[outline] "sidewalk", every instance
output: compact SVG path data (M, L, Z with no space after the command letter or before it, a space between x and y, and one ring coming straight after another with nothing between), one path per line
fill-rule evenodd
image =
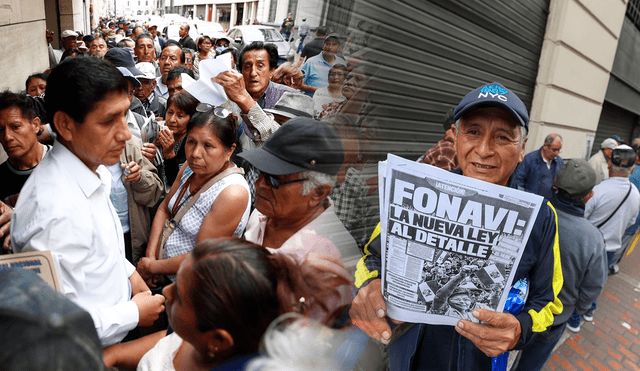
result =
M640 246L629 255L623 258L619 265L621 271L617 275L609 276L603 292L598 299L598 307L594 314L594 322L582 322L580 331L576 334L566 329L559 343L544 367L543 371L570 370L590 370L594 371L611 370L640 370L640 293Z

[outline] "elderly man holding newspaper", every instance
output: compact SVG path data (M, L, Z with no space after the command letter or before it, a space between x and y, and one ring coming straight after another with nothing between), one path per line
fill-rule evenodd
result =
M387 307L381 292L381 248L380 225L374 232L356 272L356 285L359 289L350 311L353 323L374 339L389 345L390 370L492 370L492 359L506 351L525 347L552 324L554 316L562 312L562 305L557 295L563 283L554 210L550 203L544 203L540 209L516 270L513 282L522 282L528 278L528 296L522 310L513 314L477 308L471 313L476 320L459 319L455 326L415 324L390 325L386 317ZM514 92L497 83L491 83L473 90L464 97L454 111L457 159L460 167L454 173L510 188L513 174L519 162L523 160L528 131L529 116L525 106Z

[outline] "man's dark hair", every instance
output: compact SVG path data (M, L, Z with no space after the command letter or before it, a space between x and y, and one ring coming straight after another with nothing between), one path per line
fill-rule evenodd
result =
M172 80L181 76L182 73L188 74L190 76L195 79L195 75L193 71L187 68L186 66L181 65L175 67L168 72L166 79L167 84Z
M138 40L143 39L150 39L153 43L153 39L152 37L148 32L147 34L146 32L141 34L136 38L135 43L135 47L139 46L138 45Z
M179 42L169 39L171 40L167 40L162 48L162 50L163 50L170 46L176 46L180 48L181 52L180 57L181 63L185 64L185 54L182 46Z
M101 59L93 58L69 58L54 68L47 81L47 93L45 97L45 104L47 115L52 123L56 112L61 111L65 113L78 123L84 123L86 116L108 95L114 93L127 93L128 87L126 78L110 63ZM57 132L54 124L53 129Z
M26 90L28 90L29 83L30 83L32 79L37 78L39 78L45 81L46 82L48 77L49 76L43 73L36 73L31 75L27 78L27 79L25 83Z
M183 52L186 56L186 54L191 54L193 59L194 57L195 59L195 51L193 49L187 48L183 48Z
M269 65L270 70L274 70L277 66L279 58L278 50L275 44L269 43L265 43L261 41L255 41L245 47L240 54L237 60L237 65L239 70L242 71L243 58L246 52L253 50L266 50L269 56Z
M22 94L14 93L8 90L6 90L0 93L0 111L10 108L14 107L18 108L21 112L22 117L30 121L32 121L37 115L37 108L34 99L30 96Z
M327 34L327 27L325 26L319 26L316 31L316 35L319 36L326 36Z

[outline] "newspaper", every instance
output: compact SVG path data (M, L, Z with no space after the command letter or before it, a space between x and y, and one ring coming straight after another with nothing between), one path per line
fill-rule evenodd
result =
M388 317L407 322L454 325L460 318L478 322L471 314L474 308L485 308L496 311L502 311L523 251L544 198L536 195L462 176L427 165L409 161L389 154L386 163L380 163L381 197L382 281L382 293L386 301Z

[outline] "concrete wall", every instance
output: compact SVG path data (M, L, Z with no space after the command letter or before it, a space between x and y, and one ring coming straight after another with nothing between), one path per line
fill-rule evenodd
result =
M585 143L589 137L595 135L625 15L627 0L551 0L548 23L539 64L539 68L531 111L530 136L527 145L527 152L540 148L547 133L557 133L563 136L564 142L561 157L566 158L584 157Z
M38 72L42 72L48 68L48 57L46 43L46 28L44 2L40 0L5 0L0 8L0 65L3 66L0 81L0 90L8 89L18 91L25 89L24 82L29 75Z

